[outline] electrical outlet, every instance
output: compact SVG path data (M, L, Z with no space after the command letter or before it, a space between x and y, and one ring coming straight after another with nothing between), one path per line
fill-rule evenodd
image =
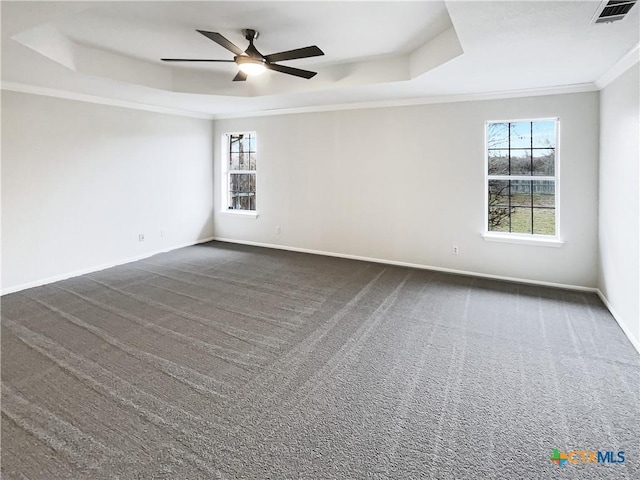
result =
M457 255L459 254L459 247L454 245L452 248L452 254Z
M280 226L276 226L275 228L275 232L276 234L280 234L281 232L281 228Z
M143 242L145 239L145 235L142 233L138 235L138 238L139 242Z

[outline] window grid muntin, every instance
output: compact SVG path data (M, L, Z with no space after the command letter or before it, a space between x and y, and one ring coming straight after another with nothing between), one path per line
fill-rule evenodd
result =
M226 158L226 196L227 210L232 211L256 211L257 183L257 138L255 132L242 132L240 133L232 133L226 134L226 148L225 152ZM248 177L248 188L237 189L239 182L237 177L242 176ZM233 159L236 154L238 157L238 167L243 166L240 160L244 155L246 159L246 168L232 168L234 165ZM253 154L253 170L251 167L251 157ZM235 185L233 179L236 179Z
M559 200L558 195L558 156L559 118L543 118L541 119L505 121L490 121L485 123L486 153L485 173L486 177L485 187L486 191L485 226L487 232L531 235L542 235L546 237L558 237L559 224L558 213ZM491 193L490 184L491 180L508 181L507 207L508 211L508 232L501 232L491 228L490 219L491 209L498 207L491 203L490 197ZM512 152L526 150L531 152L529 156L529 175L489 174L491 166L490 152L500 150L508 150L508 173L512 171ZM533 187L534 182L552 182L554 207L534 205L535 191ZM552 151L552 163L554 175L534 175L534 169L535 151L541 150ZM536 210L554 210L554 217L553 234L537 234L534 219ZM534 123L553 122L553 145L534 146ZM528 206L512 205L512 194L511 189L512 181L524 181L529 182L529 192L530 202ZM531 212L531 227L529 232L513 231L513 208L528 208ZM525 147L512 147L512 134L511 125L521 123L529 123L529 144ZM489 147L490 125L507 125L507 146Z

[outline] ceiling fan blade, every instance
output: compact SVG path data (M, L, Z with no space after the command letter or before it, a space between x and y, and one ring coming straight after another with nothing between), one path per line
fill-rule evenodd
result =
M318 73L306 70L291 67L269 63L265 64L266 68L279 72L307 79L311 78Z
M211 32L199 30L195 30L230 51L237 55L243 55L244 51L242 50L219 33L215 32Z
M232 60L228 60L206 59L185 59L165 58L160 59L163 61L170 62L227 62L234 63L234 61Z
M239 71L235 77L233 79L234 83L236 81L246 81L247 77L247 74L241 71Z
M301 48L288 51L271 54L264 57L268 62L276 62L296 59L313 57L320 56L324 55L324 53L319 47L315 46L311 46L307 47Z

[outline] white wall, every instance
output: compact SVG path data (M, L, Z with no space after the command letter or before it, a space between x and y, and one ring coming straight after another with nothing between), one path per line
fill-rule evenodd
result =
M251 219L222 215L220 194L215 199L214 230L216 237L346 254L532 280L591 287L597 284L597 215L599 112L597 92L576 94L499 100L219 120L215 122L217 143L224 132L255 130L258 136L258 219ZM548 117L559 116L561 123L561 234L565 244L560 248L485 242L480 235L484 227L484 123L489 120ZM215 148L215 173L220 174L221 151ZM451 254L453 244L460 246L460 255ZM281 226L282 234L275 234L275 226Z
M4 292L26 285L117 262L212 236L213 173L212 168L213 142L211 121L180 117L26 94L2 91L2 288ZM145 233L145 242L138 242L138 233Z
M639 75L640 67L638 63L600 92L601 111L599 232L599 288L607 300L612 312L640 351L640 177L639 165L640 159L640 80Z

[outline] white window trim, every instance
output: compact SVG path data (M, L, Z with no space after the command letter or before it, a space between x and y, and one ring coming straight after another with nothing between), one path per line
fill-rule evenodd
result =
M231 135L246 134L250 134L255 136L256 148L256 163L258 160L257 156L258 148L258 140L256 131L236 131L232 132L226 132L222 134L221 147L221 207L220 214L242 218L249 218L256 219L260 215L257 209L258 203L258 165L256 164L256 170L246 171L229 170L229 164L227 155L229 150L229 139ZM232 173L250 173L255 174L256 180L256 210L246 210L228 209L229 183L229 175Z
M240 210L232 209L229 209L225 210L221 210L220 214L225 215L237 217L254 218L258 218L259 214L257 211Z
M493 242L543 246L550 247L561 247L565 243L561 240L552 236L529 234L522 234L498 232L489 232L481 234L481 235L485 241Z
M484 169L484 230L481 235L485 241L539 246L560 247L564 244L560 234L560 170L561 128L560 117L542 117L538 118L526 118L506 120L491 120L485 122ZM511 176L489 175L488 170L488 125L495 123L537 122L535 121L555 121L556 129L555 164L555 176ZM555 235L522 234L509 232L497 232L488 230L488 184L491 179L506 179L515 180L553 180L555 184Z

